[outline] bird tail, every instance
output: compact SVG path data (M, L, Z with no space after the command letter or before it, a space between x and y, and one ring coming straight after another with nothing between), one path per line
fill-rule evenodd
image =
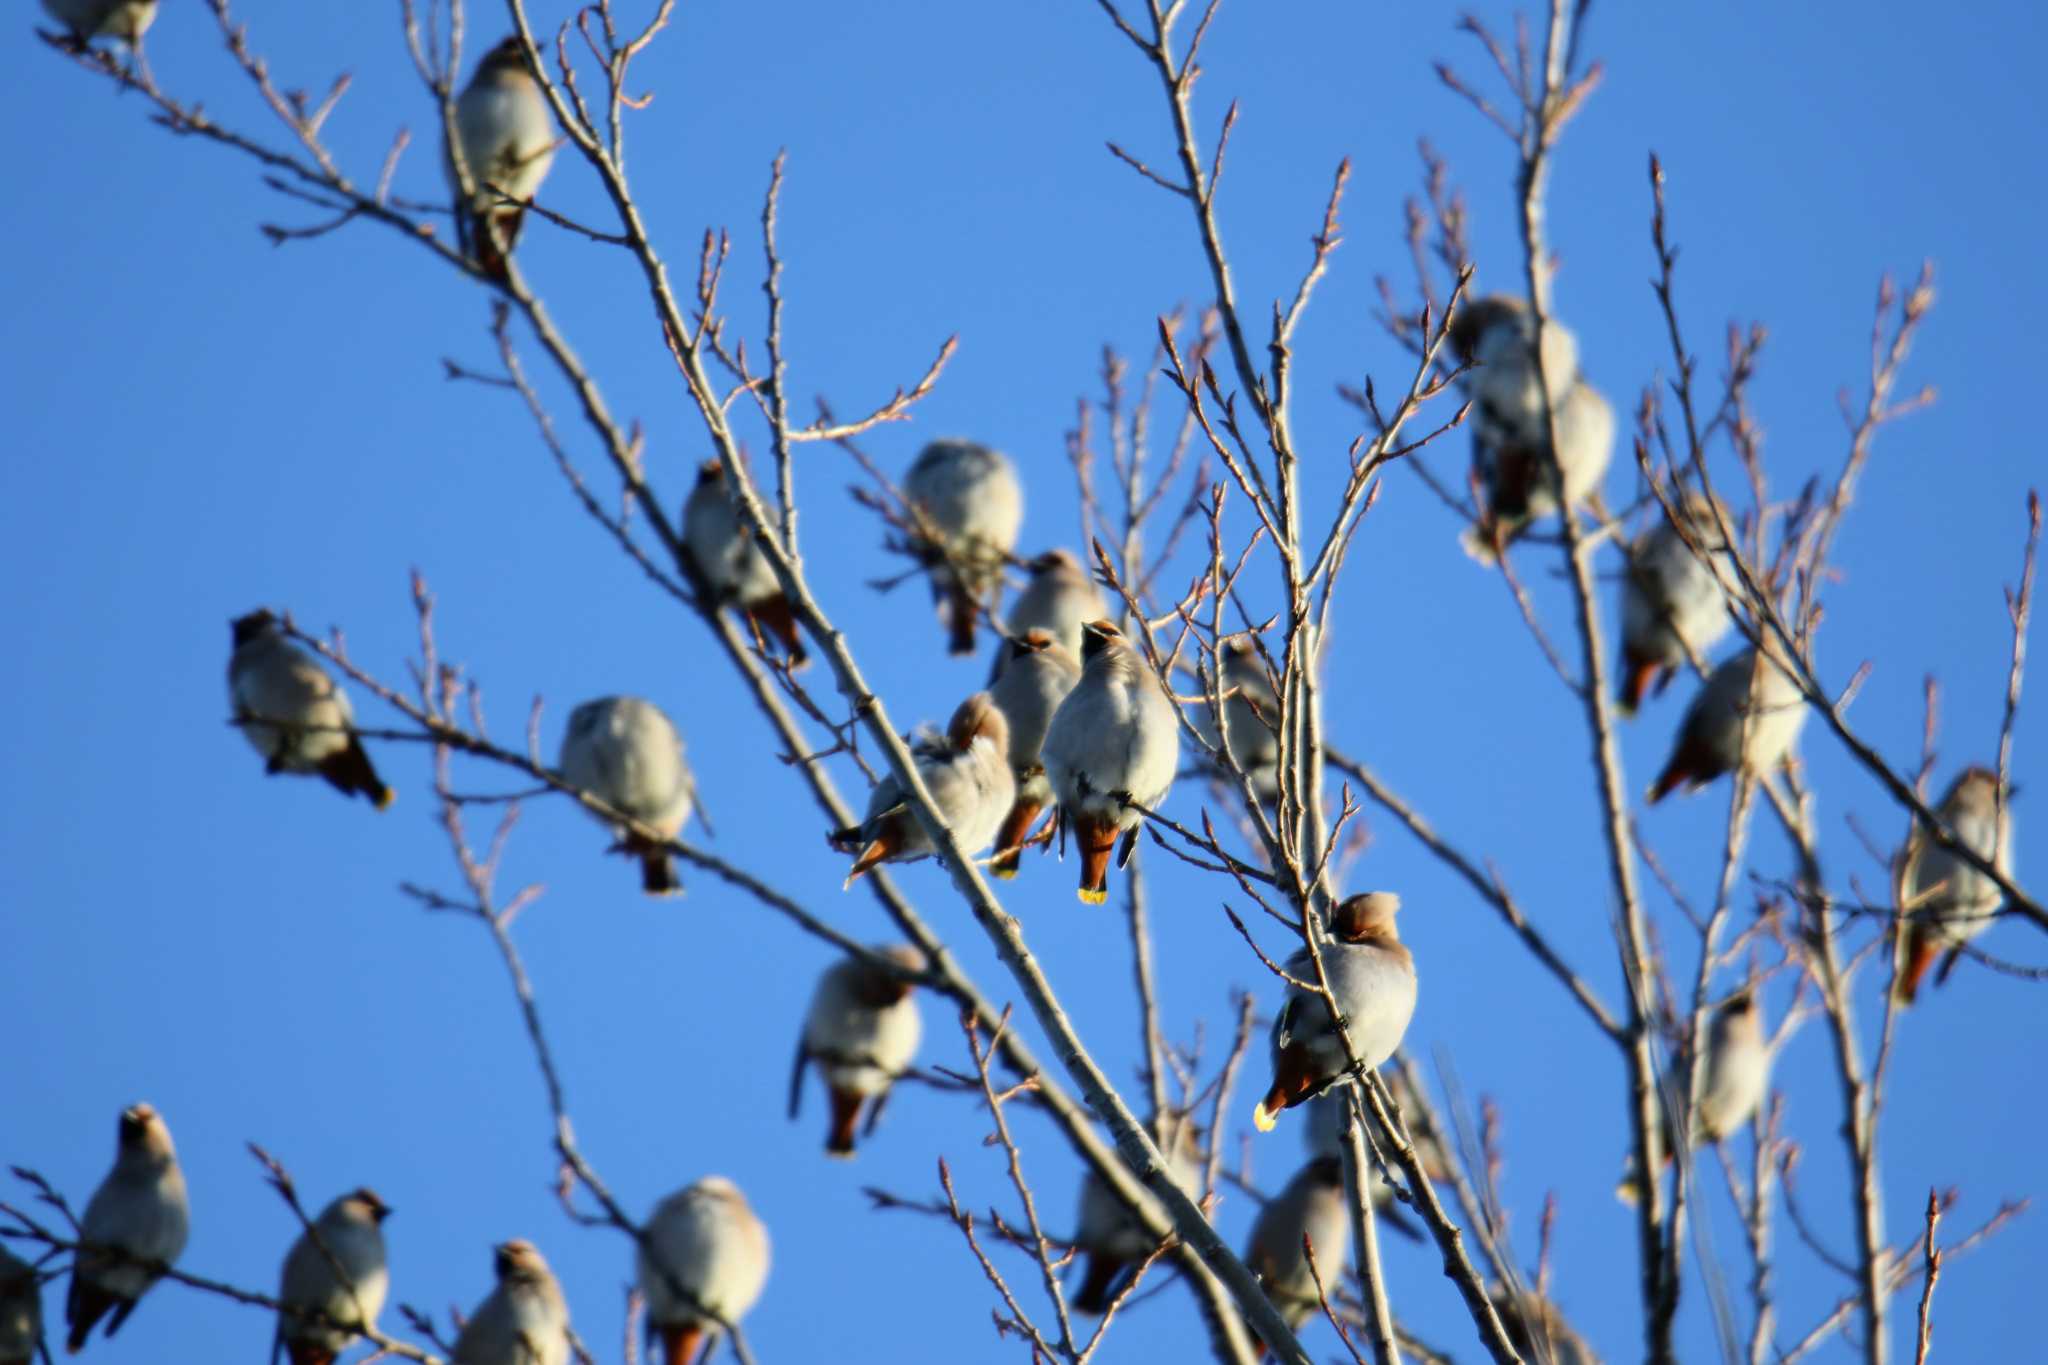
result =
M666 1365L688 1365L704 1337L704 1327L698 1323L679 1324L660 1328Z
M1662 666L1656 661L1639 657L1624 651L1617 702L1624 715L1633 715L1648 695Z
M290 1365L335 1365L339 1354L334 1349L312 1342L298 1341L287 1343Z
M635 836L629 836L625 842L625 850L640 860L642 870L643 888L648 895L661 897L680 896L684 889L672 857L666 847Z
M515 246L523 224L524 208L514 206L492 210L487 214L477 216L473 226L475 263L480 271L500 284L507 282L509 275L509 256Z
M1275 1060L1273 1081L1267 1093L1254 1110L1254 1126L1263 1133L1275 1128L1277 1113L1304 1101L1315 1087L1315 1080L1305 1050L1297 1044L1281 1048Z
M121 1302L117 1297L86 1281L74 1270L66 1306L66 1317L69 1330L66 1342L67 1354L77 1354L83 1349L93 1329L107 1313ZM118 1316L108 1329L110 1335L120 1320Z
M1496 564L1507 543L1507 538L1503 533L1497 548L1495 538L1495 524L1488 519L1470 524L1460 536L1459 541L1461 547L1469 557L1482 566L1490 568Z
M345 795L363 794L380 810L388 808L396 795L378 776L365 749L356 735L350 735L347 747L324 759L319 766L320 773L330 784Z
M1114 820L1083 814L1074 816L1071 822L1081 858L1081 869L1078 896L1084 903L1099 905L1107 900L1106 883L1108 866L1115 848L1118 830Z
M886 861L902 848L905 835L899 819L885 822L879 831L862 847L847 875L844 886L849 888L852 883L876 866ZM835 841L850 831L839 831L834 834ZM857 829L849 832L857 838L861 832Z
M834 1087L829 1091L831 1116L825 1151L831 1156L849 1159L855 1154L857 1128L863 1100L859 1094Z
M1043 807L1041 802L1020 799L1012 807L999 830L995 842L996 853L991 865L991 871L997 877L1007 879L1017 876L1020 868L1023 845Z
M1112 1297L1112 1290L1120 1274L1125 1268L1125 1261L1094 1251L1089 1256L1081 1288L1072 1300L1072 1306L1076 1311L1099 1316L1106 1311Z
M1892 999L1897 1006L1906 1007L1915 1003L1921 983L1939 955L1940 947L1933 936L1920 926L1909 923L1903 930L1899 963L1892 991Z
M1699 762L1691 744L1682 739L1648 793L1648 803L1654 805L1684 784L1701 785L1714 775L1705 764Z
M793 607L787 598L778 593L747 608L747 615L767 638L773 639L781 645L793 667L800 667L808 661L808 653L801 638Z
M973 653L975 646L977 605L973 594L956 570L941 600L940 615L948 628L950 653L956 656Z

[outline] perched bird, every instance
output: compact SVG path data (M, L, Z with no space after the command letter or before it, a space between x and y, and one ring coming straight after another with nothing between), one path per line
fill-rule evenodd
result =
M1322 961L1329 985L1362 1065L1372 1069L1384 1063L1398 1048L1416 1005L1417 977L1411 953L1398 939L1394 922L1401 900L1394 893L1381 891L1348 897L1331 915L1330 938L1322 947ZM1291 985L1271 1031L1273 1081L1254 1112L1255 1126L1270 1132L1279 1112L1316 1096L1345 1075L1350 1065L1342 1037L1321 994ZM1306 946L1289 958L1285 969L1294 979L1313 983L1317 978L1314 960Z
M1263 1291L1291 1330L1297 1330L1321 1309L1316 1276L1333 1301L1349 1256L1350 1216L1342 1161L1338 1157L1313 1157L1280 1192L1259 1210L1244 1257L1245 1266L1259 1279ZM1304 1237L1313 1246L1316 1272L1312 1274L1303 1247Z
M1223 702L1223 731L1227 754L1249 779L1255 795L1268 804L1278 798L1281 707L1266 668L1254 644L1249 639L1236 639L1225 644L1219 652L1221 690L1236 692Z
M1091 1169L1084 1174L1079 1201L1078 1226L1072 1242L1077 1251L1086 1253L1087 1260L1081 1286L1070 1302L1074 1310L1092 1315L1105 1312L1128 1277L1157 1245L1143 1223L1122 1202L1108 1185ZM1200 1202L1204 1183L1203 1156L1193 1122L1182 1118L1172 1141L1160 1144L1173 1183L1190 1199Z
M1689 534L1710 558L1695 554L1678 528L1666 519L1644 534L1630 550L1622 591L1622 642L1618 701L1623 713L1633 713L1653 688L1659 692L1690 656L1703 656L1728 630L1732 621L1712 561L1721 561L1724 576L1733 581L1728 548L1719 529L1728 519L1717 503L1702 494L1690 493L1678 504Z
M1019 872L1022 846L1041 812L1055 800L1041 760L1041 748L1054 712L1080 679L1080 662L1044 629L1034 628L1003 643L1009 657L992 686L989 694L1008 722L1010 762L1016 784L1014 802L997 833L992 870L997 877L1012 878Z
M1013 548L1022 517L1024 495L1009 458L992 448L964 440L946 439L929 443L917 457L904 481L903 491L918 520L912 548L931 573L934 598L949 635L949 651L956 655L973 652L976 615L982 600L1000 587L1003 564Z
M1012 604L1003 631L1009 640L1025 637L1031 630L1045 630L1071 657L1080 657L1083 628L1088 621L1102 618L1108 613L1101 591L1069 550L1055 547L1027 563L1031 578ZM1012 656L1006 645L997 650L988 681L992 687Z
M66 27L74 41L82 48L94 37L109 36L119 38L135 46L155 20L158 10L157 0L42 0L44 10Z
M280 1312L277 1342L289 1355L290 1365L332 1365L364 1327L374 1327L389 1290L389 1275L381 1224L392 1210L367 1186L334 1199L292 1245L283 1264L279 1301L298 1313Z
M1339 1085L1331 1088L1307 1104L1307 1121L1304 1127L1304 1142L1311 1160L1330 1158L1341 1162L1345 1146L1344 1127L1348 1086ZM1380 1220L1409 1240L1422 1241L1424 1234L1402 1211L1397 1194L1377 1166L1368 1163L1368 1176L1374 1210ZM1448 1179L1448 1170L1433 1136L1414 1126L1411 1117L1411 1134L1428 1175L1433 1179Z
M452 1350L452 1365L568 1365L572 1357L569 1311L558 1282L539 1250L529 1241L514 1238L493 1248L496 1285L465 1322Z
M1488 1293L1510 1342L1525 1360L1546 1362L1550 1365L1601 1365L1600 1358L1585 1341L1574 1332L1554 1304L1532 1292L1517 1295L1503 1286L1495 1286Z
M152 1105L140 1102L121 1112L115 1164L89 1201L80 1229L66 1309L68 1329L67 1350L74 1354L81 1350L95 1325L108 1313L105 1335L111 1338L133 1311L138 1301L184 1250L189 1232L189 1209L186 1188L167 1126Z
M677 836L696 804L696 788L677 729L667 715L653 703L631 696L609 696L585 702L571 711L557 760L560 779L670 840ZM651 895L677 895L683 889L667 847L630 828L619 825L616 849L641 860L644 890Z
M871 1128L894 1082L912 1065L921 1037L921 1017L912 996L913 980L867 961L849 956L825 971L815 988L798 1046L789 1095L789 1117L797 1117L805 1065L814 1060L820 1065L830 1098L831 1118L825 1150L831 1155L850 1158L854 1154L856 1132L864 1104L868 1103ZM921 974L928 967L924 953L911 944L879 946L874 950L909 975Z
M1060 808L1063 828L1072 831L1081 852L1080 900L1094 905L1105 902L1108 862L1120 833L1124 836L1119 866L1129 862L1142 816L1133 805L1155 810L1171 788L1179 762L1178 717L1174 701L1148 665L1113 623L1100 619L1084 627L1082 678L1055 711L1041 749L1041 760Z
M502 281L507 274L507 259L518 240L525 210L548 173L556 145L555 129L547 103L517 35L508 36L484 55L455 105L454 122L462 159L474 192L465 200L453 156L448 157L448 178L457 198L456 221L463 248L483 273Z
M758 1301L771 1265L768 1233L738 1188L723 1176L708 1176L663 1200L646 1227L646 1243L637 1254L638 1282L646 1302L647 1339L661 1339L666 1365L691 1365L692 1360L708 1361L725 1324L736 1324Z
M926 731L911 742L911 753L918 772L941 817L964 853L973 856L989 845L1014 802L1015 780L1010 766L1008 721L987 692L968 697L956 710L943 734ZM910 861L933 855L935 848L892 773L883 777L872 791L862 824L833 831L827 837L834 848L856 856L845 882L847 886L880 863Z
M1690 1145L1719 1144L1749 1122L1764 1098L1772 1055L1753 992L1746 987L1727 999L1715 1011L1708 1024L1704 1057L1696 1075L1691 1103ZM1631 1154L1616 1196L1632 1204L1641 1196L1638 1162ZM1667 1118L1663 1134L1664 1162L1669 1166L1677 1147Z
M1928 969L1945 948L1948 953L1936 980L1944 981L1962 947L1989 927L2005 897L1995 881L1931 839L1917 824L1900 859L1898 904L1904 918L1892 996L1901 1005L1911 1005ZM1936 812L1959 840L2010 879L2013 859L2013 822L2009 801L2002 801L1997 773L1983 767L1968 767L1955 779Z
M28 1365L40 1353L47 1359L43 1336L40 1279L34 1267L12 1255L4 1244L0 1244L0 1365Z
M345 795L363 794L380 810L389 806L395 795L380 779L354 730L350 700L313 656L287 639L275 614L261 608L231 622L233 651L226 676L235 723L266 762L266 773L318 774Z
M1762 663L1754 647L1730 657L1712 671L1689 705L1669 760L1647 795L1652 805L1681 786L1694 792L1739 766L1753 776L1765 775L1788 756L1806 717L1805 699L1794 680L1768 650Z
M1472 474L1483 496L1479 522L1465 534L1465 547L1476 558L1489 563L1532 522L1558 512L1560 473L1565 501L1576 504L1596 489L1611 458L1615 424L1611 405L1580 374L1576 336L1552 318L1544 328L1540 377L1536 357L1534 317L1519 298L1493 294L1462 306L1450 322L1450 340L1459 358L1473 367L1462 380L1474 413ZM1550 459L1553 423L1557 440L1556 461Z
M767 557L744 526L727 485L722 464L716 459L704 462L682 512L682 541L691 567L709 598L717 604L732 604L767 639L779 643L793 666L802 666L808 659L792 606L783 593Z

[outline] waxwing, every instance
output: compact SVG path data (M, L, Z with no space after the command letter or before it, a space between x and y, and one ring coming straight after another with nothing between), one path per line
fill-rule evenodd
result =
M452 1351L452 1365L568 1365L572 1357L569 1310L555 1276L537 1248L529 1240L513 1239L494 1248L495 1286L465 1323Z
M1005 716L985 691L969 697L956 710L943 734L926 731L912 741L911 751L918 773L945 823L964 853L973 856L989 846L1015 799L1015 782L1009 759L1009 730ZM873 790L862 824L830 832L827 840L839 851L855 855L846 886L880 863L910 861L933 855L935 848L892 774L884 775Z
M1281 707L1265 665L1252 641L1240 639L1225 644L1220 651L1222 690L1236 692L1223 703L1224 731L1228 754L1249 779L1254 792L1265 803L1278 799Z
M456 223L463 247L482 273L499 280L506 278L507 260L519 237L525 210L522 202L532 199L549 171L556 145L556 132L548 105L517 34L506 37L484 55L455 105L454 120L464 165L474 192L465 201L452 154L448 159L448 179L457 199Z
M1452 320L1449 338L1460 359L1473 367L1462 378L1473 414L1473 475L1481 493L1480 521L1464 537L1467 551L1487 563L1531 523L1559 510L1557 474L1561 472L1565 499L1576 504L1596 490L1611 457L1615 426L1611 405L1580 374L1576 336L1552 318L1544 328L1541 374L1536 363L1533 317L1521 299L1494 294L1461 307ZM1556 471L1549 457L1553 422L1557 438Z
M1076 1251L1087 1254L1081 1287L1071 1300L1071 1307L1081 1313L1100 1314L1106 1311L1128 1278L1153 1250L1156 1243L1141 1221L1121 1201L1109 1186L1091 1169L1084 1173L1079 1202L1078 1227L1072 1240ZM1171 1140L1159 1143L1173 1183L1190 1199L1200 1203L1204 1182L1204 1157L1191 1119L1170 1120L1175 1130Z
M1945 948L1948 953L1936 980L1944 981L1962 947L1989 927L2005 897L1995 881L1931 839L1917 825L1900 859L1899 910L1904 916L1893 996L1900 1005L1911 1005L1928 968ZM2013 862L2013 823L2009 800L2001 800L1998 775L1983 767L1970 767L1958 776L1935 812L1965 845L1988 860L2010 881Z
M1696 1076L1691 1108L1691 1144L1719 1144L1749 1122L1764 1098L1771 1061L1771 1048L1764 1034L1760 1012L1753 990L1745 988L1721 1003L1708 1022L1704 1058ZM1639 1165L1633 1153L1628 1160L1616 1195L1624 1202L1634 1204L1640 1196ZM1675 1156L1674 1136L1667 1117L1663 1127L1664 1162L1668 1166Z
M561 780L655 831L664 840L676 838L695 806L696 790L677 729L664 712L651 702L628 696L610 696L583 703L570 713L557 761ZM631 828L619 826L617 850L641 860L644 890L651 895L678 895L682 888L672 857L663 844Z
M234 722L266 762L266 773L318 774L344 795L362 794L380 810L389 806L395 794L380 780L358 736L353 731L353 711L347 696L310 653L298 647L284 634L278 618L267 610L258 610L231 622L233 648L227 677Z
M119 1119L117 1152L113 1168L91 1197L82 1222L66 1308L68 1352L77 1353L103 1315L107 1320L105 1335L111 1338L134 1310L140 1298L182 1254L190 1230L186 1187L167 1126L151 1105L140 1102L123 1111Z
M4 1244L0 1244L0 1365L29 1365L40 1352L47 1359L43 1336L40 1276L34 1267L14 1256Z
M764 639L780 644L793 666L802 666L808 658L791 604L783 593L767 557L744 526L726 481L723 465L715 458L700 465L698 479L685 503L682 515L682 537L687 559L705 594L714 604L735 606Z
M1028 562L1030 578L1013 603L1005 624L1005 635L1012 640L1025 637L1032 630L1045 630L1072 658L1080 657L1083 628L1088 621L1102 618L1108 613L1101 591L1069 550L1057 547ZM1006 644L996 652L988 681L993 686L1012 655Z
M915 459L902 488L920 526L912 548L930 571L934 597L948 631L950 652L956 655L973 652L977 611L1000 588L1003 566L1015 543L1023 512L1023 493L1010 459L992 448L964 440L944 439L929 443Z
M1788 756L1806 717L1806 704L1797 684L1769 650L1762 665L1756 650L1749 647L1715 667L1689 705L1671 755L1647 797L1652 805L1683 785L1693 792L1740 766L1753 776L1765 775Z
M334 1199L294 1242L283 1263L279 1301L294 1312L280 1312L278 1338L293 1365L332 1365L365 1326L373 1328L389 1291L389 1275L381 1224L391 1211L373 1191L365 1187Z
M736 1324L759 1299L771 1264L768 1233L738 1188L723 1176L708 1176L663 1200L646 1227L646 1243L637 1254L638 1282L646 1302L646 1329L649 1340L660 1339L666 1365L686 1365L709 1359L725 1324Z
M1373 892L1348 898L1335 909L1321 955L1327 979L1362 1065L1371 1069L1384 1063L1399 1046L1416 1006L1417 978L1411 953L1398 939L1394 920L1401 902L1392 892ZM1290 985L1270 1035L1274 1080L1253 1113L1256 1127L1270 1132L1280 1111L1304 1102L1344 1077L1350 1065L1342 1037L1321 994ZM1298 981L1316 982L1314 960L1306 946L1287 960L1286 972Z
M848 957L824 972L814 991L799 1042L789 1095L791 1119L798 1115L804 1069L809 1062L818 1062L829 1094L831 1117L825 1149L832 1156L851 1158L864 1104L870 1132L895 1080L911 1067L921 1038L921 1018L912 993L914 976L927 970L925 954L910 944L878 946L874 951L900 969L900 973L859 958Z
M1035 628L1003 642L1010 659L1001 669L989 693L1009 724L1009 758L1017 786L1013 803L995 838L996 855L990 868L997 877L1014 877L1019 870L1022 848L1039 814L1054 802L1052 788L1041 762L1041 748L1054 712L1080 679L1080 662L1043 629Z
M115 37L136 45L155 20L158 10L157 0L42 0L44 10L66 27L70 35L81 47L94 38L104 36Z
M1319 1274L1324 1292L1334 1301L1349 1257L1350 1213L1342 1161L1335 1157L1313 1157L1280 1192L1259 1210L1243 1260L1259 1281L1264 1292L1291 1330L1297 1330L1320 1312L1321 1302L1316 1280ZM1311 1272L1303 1244L1306 1237L1315 1253L1315 1274Z
M1305 1105L1304 1144L1311 1161L1322 1157L1341 1161L1345 1147L1344 1128L1350 1086L1336 1085ZM1410 1240L1423 1241L1424 1234L1404 1213L1395 1190L1378 1168L1369 1163L1367 1172L1375 1213L1383 1223ZM1436 1139L1417 1124L1412 1110L1408 1113L1412 1137L1427 1173L1435 1180L1448 1179L1448 1171ZM1396 1074L1384 1078L1397 1097L1406 1100Z
M1671 521L1661 520L1628 550L1629 563L1622 580L1622 636L1618 702L1623 713L1633 713L1652 690L1660 692L1689 656L1702 656L1728 631L1732 621L1714 568L1717 561L1731 585L1735 580L1729 552L1719 527L1728 523L1725 512L1703 495L1691 493L1677 504L1692 539L1709 558L1702 560Z
M1173 699L1144 660L1113 623L1101 619L1084 627L1083 676L1055 711L1041 750L1041 760L1060 809L1061 825L1074 836L1081 853L1080 899L1093 905L1105 902L1107 866L1120 834L1124 835L1119 867L1129 861L1143 816L1133 806L1156 810L1171 788L1179 762L1178 717Z

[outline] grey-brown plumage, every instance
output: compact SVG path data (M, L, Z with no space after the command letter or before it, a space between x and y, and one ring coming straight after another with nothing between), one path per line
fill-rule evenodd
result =
M898 969L894 972L875 962L849 956L825 971L814 991L801 1033L790 1091L790 1117L797 1117L804 1069L816 1061L828 1090L831 1114L825 1150L833 1156L852 1157L864 1108L871 1128L895 1081L909 1069L921 1039L921 1019L912 993L914 976L923 973L928 965L922 951L910 944L879 945L875 952Z
M780 645L793 667L804 665L808 658L792 605L782 591L768 558L744 525L721 463L715 459L701 464L697 481L683 507L681 534L686 558L699 586L715 605L735 607L768 641Z
M288 1310L279 1313L278 1345L288 1353L291 1365L332 1365L366 1327L374 1328L389 1290L389 1271L381 1226L391 1209L365 1186L333 1200L291 1246L282 1265L279 1300Z
M997 833L991 871L1000 878L1015 877L1020 867L1021 847L1039 816L1055 799L1041 760L1041 748L1054 713L1079 680L1082 666L1045 630L1036 628L1003 643L1010 660L1001 670L989 694L1009 723L1009 758L1016 783L1015 800Z
M474 193L464 197L452 154L446 159L449 182L456 195L456 225L463 248L484 274L500 280L506 278L508 257L519 239L525 208L545 179L554 155L556 135L550 110L517 35L508 36L485 54L455 105L455 130Z
M952 654L973 652L977 613L992 604L1023 515L1023 493L1010 460L998 450L970 441L943 438L925 446L904 479L903 492L918 522L912 548L930 572L934 599L947 630Z
M708 1360L725 1323L736 1324L758 1301L770 1269L770 1244L766 1228L735 1184L720 1175L705 1177L664 1200L647 1223L646 1235L655 1257L644 1246L637 1256L637 1279L647 1304L646 1335L661 1340L666 1365L690 1365ZM815 1358L830 1359L829 1350L819 1350Z
M44 10L64 25L75 42L82 46L94 38L103 36L119 38L133 45L138 44L158 14L158 0L42 0Z
M1153 1250L1155 1242L1142 1221L1128 1209L1105 1182L1091 1169L1083 1177L1074 1247L1087 1257L1081 1285L1072 1298L1072 1307L1080 1313L1103 1314L1138 1265ZM1172 1181L1189 1199L1200 1201L1203 1184L1203 1154L1192 1120L1183 1117L1172 1121L1174 1129L1172 1139L1159 1143Z
M1703 657L1733 623L1716 572L1716 564L1731 584L1735 581L1730 552L1719 527L1732 524L1718 502L1698 493L1687 493L1676 503L1685 530L1664 518L1630 546L1622 584L1622 619L1618 703L1624 713L1633 713L1653 689L1660 691L1690 656Z
M42 1352L47 1359L47 1349L44 1345L40 1280L34 1267L14 1256L4 1244L0 1244L0 1365L29 1365L33 1357Z
M232 651L227 677L234 721L254 749L266 759L266 773L317 774L345 795L362 794L380 810L389 806L395 795L380 779L354 728L350 700L315 658L284 635L281 622L268 609L259 609L231 622Z
M1648 794L1651 805L1680 787L1693 792L1740 767L1753 776L1763 776L1788 757L1806 718L1805 697L1773 649L1761 655L1753 648L1744 650L1720 664L1710 674L1690 703L1668 761Z
M1904 917L1892 997L1901 1005L1912 1004L1927 972L1944 949L1948 954L1937 980L1945 979L1962 947L1989 928L2005 898L1997 883L1955 853L1938 844L1916 825L1899 862L1898 909ZM1936 811L1960 841L2010 879L2013 862L2013 820L2009 799L2001 800L1999 778L1991 769L1972 766L1957 776Z
M990 844L1015 799L1015 779L1010 765L1008 722L986 691L969 697L957 708L944 733L923 732L911 744L911 757L938 813L964 853L976 855ZM856 857L845 882L847 886L880 863L917 860L937 851L893 774L885 774L873 790L862 824L831 831L827 837L833 847Z
M571 1358L569 1309L550 1267L532 1243L518 1238L494 1248L495 1287L467 1320L452 1350L452 1365L568 1365Z
M1291 1330L1298 1329L1321 1310L1316 1276L1333 1301L1349 1257L1350 1217L1342 1161L1335 1157L1316 1157L1299 1170L1282 1191L1259 1209L1243 1259ZM1302 1246L1305 1236L1315 1251L1314 1275Z
M1029 579L1010 607L1005 623L1006 643L996 651L988 681L993 687L1011 655L1007 641L1025 637L1032 630L1045 630L1071 657L1080 658L1083 628L1087 622L1109 614L1100 589L1070 551L1057 547L1028 562Z
M78 1353L101 1318L106 1318L105 1336L112 1337L134 1310L139 1300L183 1251L189 1234L189 1208L185 1184L167 1126L151 1105L139 1102L120 1114L115 1165L92 1196L82 1221L66 1307L68 1352Z

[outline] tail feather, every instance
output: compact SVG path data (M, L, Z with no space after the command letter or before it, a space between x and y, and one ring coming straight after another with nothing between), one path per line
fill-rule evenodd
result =
M825 1151L835 1157L852 1158L856 1148L856 1135L863 1099L859 1094L835 1088L829 1091L831 1115Z
M691 1358L697 1351L704 1338L704 1327L698 1323L664 1326L660 1330L666 1365L690 1365Z
M1900 1007L1910 1006L1915 1002L1921 984L1940 952L1940 944L1921 925L1909 924L1905 927L1900 951L1901 959L1892 991L1893 1002Z
M683 886L672 857L666 848L638 838L629 838L626 842L626 850L640 859L644 891L651 896L669 897L682 894Z
M319 767L320 775L344 795L364 794L378 810L388 808L396 795L379 777L358 737L351 735L347 747L323 760Z
M1023 845L1043 807L1041 802L1020 799L1013 806L999 829L995 842L996 853L991 866L992 873L999 878L1014 878L1019 873Z
M1694 788L1702 786L1720 774L1711 761L1699 752L1696 746L1682 737L1648 795L1648 803L1654 805L1682 785L1689 785Z
M1622 675L1617 701L1624 714L1633 715L1648 695L1662 668L1658 661L1634 655L1624 650L1622 662Z
M1115 821L1087 815L1076 815L1070 821L1080 854L1081 866L1078 896L1084 903L1100 905L1107 900L1106 884L1109 862L1115 847L1118 831Z
M1303 1102L1316 1087L1319 1078L1313 1073L1306 1050L1298 1044L1292 1044L1281 1049L1275 1060L1273 1080L1265 1096L1254 1109L1254 1122L1259 1131L1272 1131L1280 1111Z
M82 1350L94 1328L105 1315L123 1302L103 1289L83 1280L74 1270L66 1305L66 1317L69 1330L66 1342L67 1353L76 1354ZM109 1336L125 1314L115 1317L108 1329Z
M287 1343L290 1365L334 1365L338 1358L338 1351L306 1340Z
M906 836L900 818L887 821L860 851L848 873L844 885L849 888L854 881L901 850Z
M506 283L509 276L509 256L516 245L523 223L524 209L519 207L505 207L476 218L473 225L475 263L480 271L498 283ZM496 228L495 235L490 227L493 222Z
M1126 1262L1099 1252L1092 1252L1089 1256L1081 1288L1071 1301L1075 1311L1099 1316L1108 1309L1115 1283L1126 1267Z
M942 600L941 611L949 630L949 652L955 656L972 653L975 648L975 634L977 605L974 596L956 575Z
M747 615L762 632L765 638L773 639L781 645L793 667L799 667L808 662L808 654L801 637L793 606L784 596L777 594L746 608Z

